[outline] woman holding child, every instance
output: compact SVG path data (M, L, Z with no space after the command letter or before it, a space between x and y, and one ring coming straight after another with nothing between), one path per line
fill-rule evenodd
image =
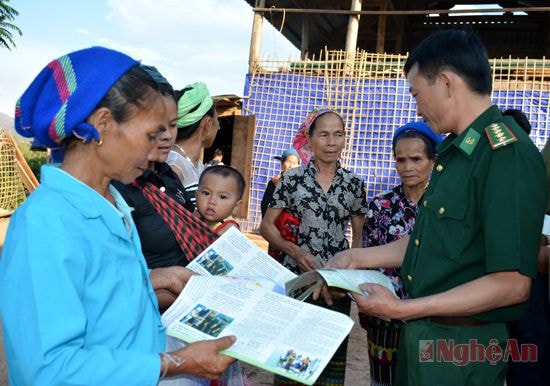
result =
M331 108L314 109L299 129L299 133L307 142L307 153L301 152L307 159L311 151L312 158L303 160L308 164L283 172L260 228L261 234L269 243L286 254L283 264L295 272L300 273L322 267L325 262L336 253L349 248L345 232L347 226L351 219L354 247L362 245L362 230L366 208L366 194L363 180L355 174L343 168L340 164L339 159L345 143L345 132L343 118ZM344 385L347 339L340 347L318 380L317 385ZM300 220L299 230L296 244L283 239L275 224L276 218L285 209ZM350 299L335 300L334 305L328 306L321 300L318 304L348 314L350 310ZM287 379L275 376L275 384L292 384Z
M145 163L143 174L130 184L114 181L114 185L124 198L128 205L133 208L132 214L141 242L142 250L149 268L156 268L178 266L185 266L217 238L218 234L202 217L193 214L194 207L189 198L189 191L184 188L180 180L169 165L165 162L176 138L178 115L175 93L171 85L155 67L140 65L157 83L166 107L168 124L159 131L156 156L153 161ZM240 365L236 362L222 376L224 386L241 386L243 377ZM162 289L156 291L160 312L165 311L173 302L178 294ZM180 377L173 381L164 381L170 385L204 386L210 384L209 380L195 377ZM244 190L244 180L239 172L227 166L216 166L215 168L225 167L231 169L235 175L233 179L225 178L241 188L238 177L242 180L242 190ZM168 337L167 347L172 350L183 347L178 340ZM234 199L233 206L241 202ZM227 212L221 211L220 215L224 216Z
M132 214L141 242L143 252L149 268L167 267L176 265L184 266L216 239L216 235L209 231L208 227L191 214L194 209L189 192L184 188L180 180L169 165L165 162L176 138L178 114L174 91L171 85L155 67L140 65L155 80L158 85L167 110L168 118L168 125L159 134L156 159L144 166L144 173L129 185L116 181L113 184L122 195L129 206L133 208ZM170 296L166 299L162 298L160 304L162 311L169 305ZM176 217L180 217L181 221L175 221Z

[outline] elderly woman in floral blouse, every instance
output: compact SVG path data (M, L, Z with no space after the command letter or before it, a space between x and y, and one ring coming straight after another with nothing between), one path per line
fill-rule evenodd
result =
M436 157L436 146L441 141L441 137L433 132L428 125L422 122L411 122L399 128L394 134L392 148L396 164L396 168L402 182L390 191L373 198L370 202L363 230L363 247L368 247L386 244L401 238L411 232L415 222L417 208L417 204L424 192ZM359 313L361 325L367 332L371 380L371 385L392 385L395 378L395 369L397 358L397 349L400 327L402 322L395 320L388 321ZM399 270L390 268L382 270L392 281L398 295L402 298L407 298L403 285Z
M316 109L308 117L300 128L294 144L306 165L291 169L283 173L272 198L260 228L262 236L272 245L286 254L283 264L299 274L320 267L336 253L350 248L345 233L346 228L351 220L353 236L352 246L357 247L362 245L362 228L366 211L366 194L363 180L355 174L341 167L339 160L345 141L344 123L340 115L330 109ZM318 385L328 384L333 385L344 384L347 340L339 349L316 383ZM299 230L296 244L284 239L275 225L276 218L285 209L300 220ZM350 304L348 297L334 302L333 309L349 314ZM288 380L276 376L275 384L289 384ZM324 302L320 305L328 307Z

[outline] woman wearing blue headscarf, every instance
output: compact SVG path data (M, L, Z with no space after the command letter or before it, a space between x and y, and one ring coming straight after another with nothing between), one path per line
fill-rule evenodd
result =
M114 179L128 184L142 174L145 165L157 157L158 134L168 125L166 106L153 79L131 58L119 52L101 47L94 47L71 53L51 62L41 71L16 104L15 126L19 134L34 139L34 144L51 148L54 160L63 163L42 166L41 184L16 211L10 222L0 262L0 309L10 385L156 385L162 377L186 373L215 379L234 360L218 353L235 342L233 337L194 343L178 351L166 352L166 332L161 322L155 290L166 289L178 294L191 273L182 267L147 269L130 208L111 184Z

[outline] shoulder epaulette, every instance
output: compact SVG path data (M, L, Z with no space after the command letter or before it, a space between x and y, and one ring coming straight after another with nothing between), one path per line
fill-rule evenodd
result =
M504 123L500 122L496 122L486 127L485 130L487 136L492 149L495 149L506 146L517 141L517 137L513 133Z

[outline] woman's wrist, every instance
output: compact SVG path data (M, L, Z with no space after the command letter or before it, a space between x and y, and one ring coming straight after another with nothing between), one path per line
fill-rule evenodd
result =
M347 254L349 259L349 264L348 269L353 269L355 268L354 259L353 254L354 256L353 249L355 248L351 248L347 250Z
M168 376L172 376L181 373L176 370L185 363L185 359L184 359L173 353L161 353L160 356L161 364L160 375L159 379L163 379Z

